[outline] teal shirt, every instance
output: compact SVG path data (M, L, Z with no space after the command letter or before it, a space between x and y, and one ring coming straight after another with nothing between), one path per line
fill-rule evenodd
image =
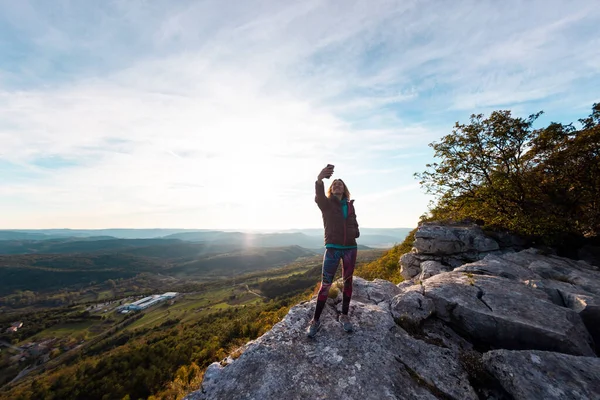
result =
M348 246L332 244L326 244L325 248L340 249L353 249L358 247L356 245L352 246ZM348 212L348 203L346 198L343 198L341 201L342 206L342 210L344 218L345 219L347 218Z

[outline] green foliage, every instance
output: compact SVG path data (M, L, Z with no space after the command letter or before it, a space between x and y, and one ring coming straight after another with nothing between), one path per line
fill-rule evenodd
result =
M174 304L159 306L136 314L101 314L88 308L96 303L32 311L27 309L0 314L0 325L7 326L16 320L25 321L24 327L14 334L5 335L2 339L15 345L38 341L42 338L54 338L48 350L49 360L15 384L6 385L0 392L0 398L21 399L77 399L128 398L180 399L198 386L205 368L212 362L222 359L244 343L266 332L288 312L290 306L306 299L310 292L300 288L311 287L318 279L315 256L269 272L260 272L189 286L193 293L178 298ZM32 358L20 364L11 364L7 358L0 362L6 364L0 375L0 383L8 383L27 365L40 359ZM277 300L264 300L248 291L247 286L262 282L267 275L270 279L268 286ZM106 284L116 290L128 285L127 281L116 280ZM23 299L36 299L41 296L38 292L19 293ZM145 317L146 322L136 327ZM87 296L84 291L77 296Z
M401 244L396 245L391 249L386 252L378 259L366 264L360 265L356 268L355 275L356 275L368 280L372 280L378 278L388 280L394 283L400 283L403 279L400 274L399 261L400 257L404 254L410 252L415 239L414 236L417 229L413 229L407 236Z
M552 123L546 128L534 130L531 126L541 113L534 114L525 119L513 117L509 111L495 111L487 119L480 115L472 115L469 125L456 123L452 133L443 137L441 141L430 144L439 162L427 165L428 170L416 175L427 192L436 195L437 201L426 220L469 219L483 222L487 227L504 229L541 240L549 245L564 240L565 235L594 236L600 232L600 130L600 104L595 104L591 117L580 120L582 127L579 131L571 125Z
M293 295L300 293L314 286L315 282L317 282L321 275L322 266L319 264L314 266L304 273L298 274L293 274L287 277L274 279L268 279L257 285L259 290L266 296L271 299Z
M186 393L197 388L204 370L209 364L223 358L235 348L267 331L289 311L289 307L304 299L304 295L240 308L232 308L207 315L192 323L180 323L176 320L167 320L162 325L143 330L125 331L101 340L80 353L78 357L62 361L62 366L50 373L39 376L29 382L25 381L0 396L13 399L23 398L58 399L83 399L126 398L147 398L153 394L156 398L180 398Z
M253 273L191 287L196 293L184 296L172 305L125 316L119 314L101 315L86 311L87 305L70 306L33 312L25 310L1 316L0 321L7 325L14 320L26 321L22 331L4 339L26 342L32 340L31 336L69 328L85 322L93 325L78 331L67 332L59 346L51 350L51 359L40 369L33 371L15 384L7 385L0 394L0 398L21 399L94 399L113 398L182 399L186 393L197 389L205 369L211 363L229 355L240 356L239 346L263 334L286 315L292 305L310 298L311 289L319 280L321 271L320 256L311 257L280 269ZM378 250L359 251L359 263L368 263L383 252ZM214 306L229 300L234 303L248 294L250 301L219 310ZM10 381L25 365L17 365L0 378L4 382ZM272 300L260 299L246 290L246 285L266 295L273 296ZM127 281L116 279L113 286L109 281L106 286L116 290L128 285ZM40 297L39 293L22 293L23 298ZM150 322L134 327L147 317ZM87 335L85 342L80 341Z

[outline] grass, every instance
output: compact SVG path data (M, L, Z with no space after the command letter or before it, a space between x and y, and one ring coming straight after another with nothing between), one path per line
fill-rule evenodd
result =
M102 301L106 300L111 299L114 297L114 292L111 290L108 290L98 293L97 297L97 301Z
M158 325L166 320L170 315L165 313L156 313L150 312L152 313L148 313L141 318L125 328L125 330L134 330L139 328L148 327L149 325L154 326Z
M86 331L96 323L98 323L94 321L86 321L82 322L61 324L56 325L50 328L44 330L38 333L32 337L27 339L27 341L33 341L41 339L50 338L61 338L73 335L80 332Z
M256 299L257 297L256 295L248 292L244 292L246 293L237 294L235 298L233 299L228 299L227 303L232 306L245 304Z
M125 328L125 330L134 330L142 328L150 328L159 325L169 319L178 319L182 322L192 322L208 314L233 307L239 307L262 302L262 298L250 293L245 289L245 285L233 287L229 286L199 293L185 294L176 299L175 303L171 305L165 303L155 306L143 311L144 316ZM235 299L230 297L235 294Z
M223 302L212 306L211 309L216 310L220 310L230 308L231 306L225 302Z

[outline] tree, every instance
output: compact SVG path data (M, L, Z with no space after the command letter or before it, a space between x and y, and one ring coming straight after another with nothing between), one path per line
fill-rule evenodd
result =
M440 142L430 143L439 162L427 165L428 170L416 175L427 192L436 196L437 202L431 211L430 219L473 219L482 221L486 226L503 228L519 233L541 238L548 242L557 241L560 235L594 236L600 233L600 104L594 104L592 114L587 118L580 120L583 129L578 130L571 125L552 123L546 128L534 130L532 125L542 112L531 115L526 119L512 117L511 111L495 111L487 119L481 114L472 116L468 125L456 123L452 133L443 137Z
M539 132L538 136L532 141L531 155L537 160L537 166L533 172L534 178L543 194L547 197L546 207L550 207L554 214L562 216L564 225L585 236L596 236L600 231L600 104L594 104L592 114L587 118L578 120L582 125L582 129L576 130L571 124L565 125L554 123Z
M466 217L483 220L492 225L501 225L507 228L515 228L516 219L522 220L535 205L535 193L530 193L527 173L534 161L524 156L535 134L531 126L541 113L534 114L525 119L512 117L511 111L495 111L486 120L482 114L472 115L469 124L456 123L452 133L443 137L440 142L430 144L440 162L427 165L428 170L416 175L427 192L436 195L438 202L434 210L435 217L460 219Z

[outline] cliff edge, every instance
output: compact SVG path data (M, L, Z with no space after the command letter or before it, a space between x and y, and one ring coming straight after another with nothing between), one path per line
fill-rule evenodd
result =
M406 281L398 285L382 280L368 281L355 277L350 316L356 330L350 334L344 332L338 320L341 310L341 297L329 299L321 319L323 326L315 339L308 339L304 332L314 310L315 300L299 304L291 309L287 316L267 333L240 349L241 356L214 363L207 369L201 389L186 396L188 400L229 399L537 399L600 399L600 360L597 356L600 345L600 272L598 266L542 253L534 249L521 250L513 239L487 236L475 226L451 226L424 224L417 230L415 246L400 262Z

